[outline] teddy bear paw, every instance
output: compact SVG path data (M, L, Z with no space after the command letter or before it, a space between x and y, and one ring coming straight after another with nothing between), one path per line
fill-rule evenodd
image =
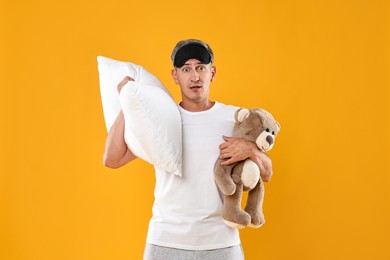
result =
M235 193L236 191L237 186L233 183L226 183L224 186L220 187L220 189L223 194L227 196L229 196Z
M245 227L245 225L241 225L243 224L233 222L223 219L224 223L228 226L235 229L241 229Z
M226 217L223 218L224 223L228 226L232 228L239 229L244 228L244 227L249 225L251 221L251 217L247 212L240 210L242 211L235 212L234 215Z
M259 228L266 222L263 222L257 225L250 223L248 226L248 227L253 228Z
M260 214L256 214L253 218L252 216L251 222L248 226L252 228L258 228L262 226L265 222L265 219L263 214L262 213Z

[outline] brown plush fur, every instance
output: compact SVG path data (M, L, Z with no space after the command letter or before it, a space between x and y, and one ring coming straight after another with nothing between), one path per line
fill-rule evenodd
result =
M264 192L264 185L260 176L260 171L257 166L249 159L225 166L221 165L221 160L216 161L215 172L215 180L217 185L224 196L224 205L222 213L222 218L228 226L235 228L241 228L246 226L255 227L259 227L265 222L262 207ZM235 115L236 123L233 130L233 137L242 138L256 143L259 149L266 151L272 148L275 137L280 129L279 123L273 119L272 115L266 111L261 109L255 109L249 110L241 108L237 110ZM249 190L247 202L245 210L241 210L241 205L242 191ZM249 178L249 182L247 176L255 176Z

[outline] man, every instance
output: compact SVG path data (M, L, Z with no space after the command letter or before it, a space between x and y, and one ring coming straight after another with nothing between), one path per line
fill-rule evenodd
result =
M224 160L222 164L230 164L250 157L259 166L263 181L269 181L272 175L272 163L270 158L258 149L255 143L240 139L231 137L234 124L234 114L237 107L225 105L209 99L210 83L214 80L216 73L216 67L212 65L214 57L211 47L202 41L192 39L179 42L174 49L171 56L174 67L172 74L175 83L180 86L182 99L178 107L182 118L183 138L183 177L181 178L156 168L155 201L153 207L153 216L150 221L144 256L144 260L184 260L188 259L233 260L240 260L244 258L239 236L238 230L227 227L221 219L222 198L214 181L213 169L218 156ZM136 158L127 147L124 141L124 119L121 111L107 137L104 158L104 164L109 167L116 168L126 164ZM132 78L126 77L118 86L119 91Z

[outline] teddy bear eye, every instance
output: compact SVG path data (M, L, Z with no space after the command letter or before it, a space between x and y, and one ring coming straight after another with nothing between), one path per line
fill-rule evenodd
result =
M276 132L272 131L272 135L275 135L275 133Z
M267 132L271 131L267 128L266 131Z

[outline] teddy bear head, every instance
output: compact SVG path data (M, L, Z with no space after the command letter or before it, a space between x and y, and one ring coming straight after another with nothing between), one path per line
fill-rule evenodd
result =
M265 151L269 151L273 147L275 140L276 135L280 132L280 125L273 117L270 113L263 109L251 109L241 108L236 111L235 116L236 123L234 127L233 134L234 136L255 142L259 149Z

